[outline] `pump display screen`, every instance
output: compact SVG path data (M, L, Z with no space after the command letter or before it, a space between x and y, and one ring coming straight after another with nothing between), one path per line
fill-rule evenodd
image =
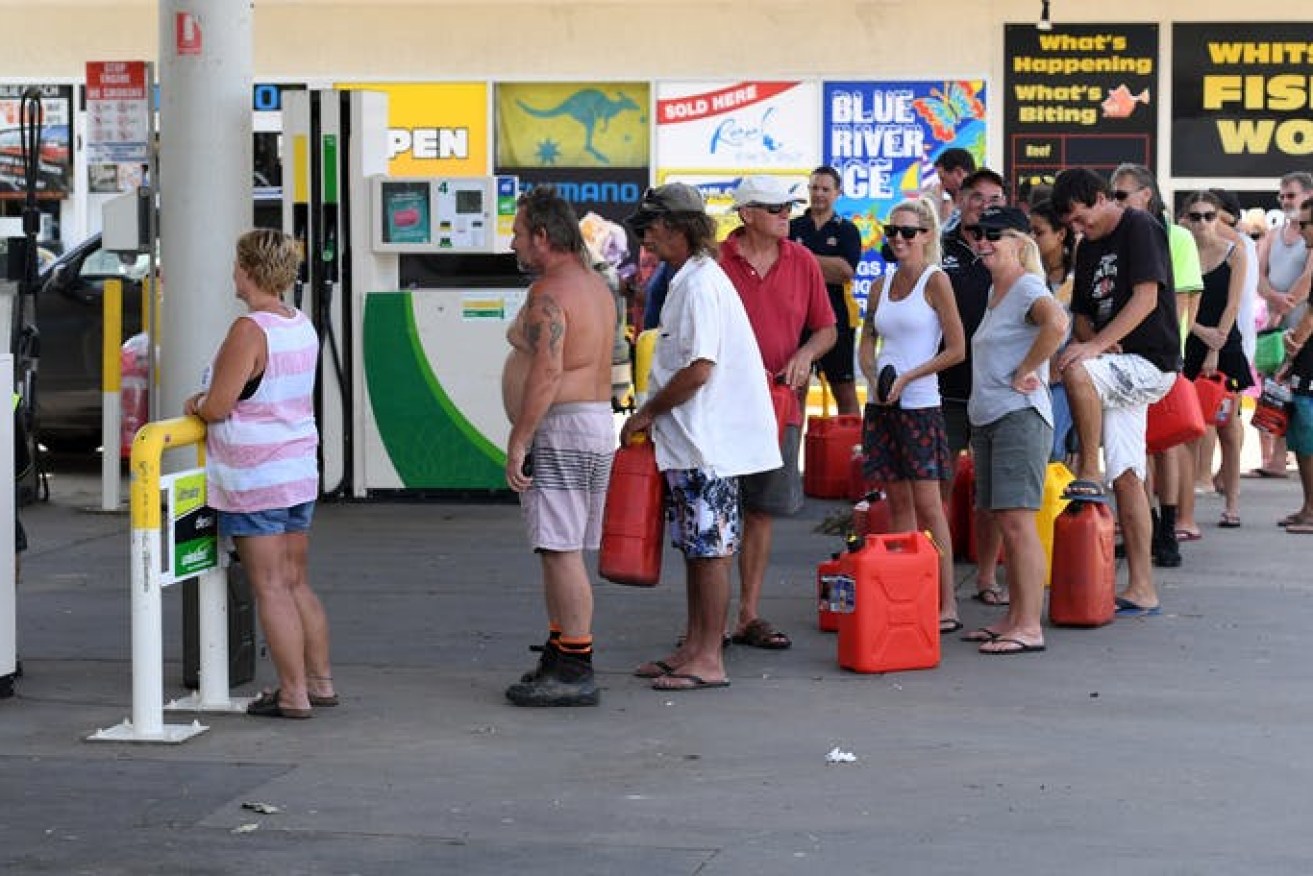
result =
M483 214L483 192L476 189L458 189L455 194L456 210L457 215Z
M410 243L427 244L432 240L430 213L430 186L421 182L382 182L380 189L380 197L383 216L382 237L384 243Z

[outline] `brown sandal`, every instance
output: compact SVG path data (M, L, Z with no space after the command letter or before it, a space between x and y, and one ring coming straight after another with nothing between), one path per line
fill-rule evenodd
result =
M743 629L732 636L732 643L769 650L782 650L791 647L791 639L784 633L776 628L768 621L762 618L756 618L748 623Z

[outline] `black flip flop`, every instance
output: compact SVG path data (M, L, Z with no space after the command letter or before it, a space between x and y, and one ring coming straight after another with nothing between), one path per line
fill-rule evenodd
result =
M311 709L298 709L279 705L280 688L272 691L264 691L247 706L246 713L251 716L300 720L308 719L314 716Z

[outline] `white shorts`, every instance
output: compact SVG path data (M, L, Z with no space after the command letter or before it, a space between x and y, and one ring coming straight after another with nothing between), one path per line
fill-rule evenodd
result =
M1083 363L1100 399L1103 409L1102 432L1106 481L1110 484L1125 471L1132 470L1143 481L1147 475L1146 425L1148 405L1158 401L1170 391L1177 377L1176 372L1164 372L1137 354L1105 354Z

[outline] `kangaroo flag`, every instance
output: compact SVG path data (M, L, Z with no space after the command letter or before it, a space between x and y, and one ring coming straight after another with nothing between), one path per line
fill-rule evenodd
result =
M645 83L506 83L496 85L497 167L507 170L552 167L585 168L637 168L649 165L649 84Z

